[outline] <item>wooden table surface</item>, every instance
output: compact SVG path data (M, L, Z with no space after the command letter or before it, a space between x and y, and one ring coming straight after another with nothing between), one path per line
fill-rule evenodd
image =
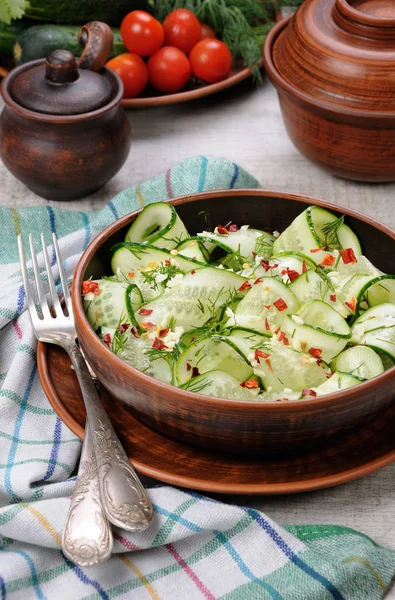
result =
M255 176L264 188L286 190L319 197L359 209L395 227L395 184L361 184L335 178L312 164L299 154L287 137L281 118L276 93L266 80L261 89L255 89L251 82L245 82L232 89L196 102L154 109L141 109L129 113L133 136L132 149L127 163L116 177L103 189L89 198L77 202L63 203L50 202L54 206L82 210L97 210L104 206L114 195L125 188L143 182L185 158L198 154L218 155L236 162ZM249 498L245 496L226 498L222 500L259 508L281 524L304 524L319 523L344 525L363 532L385 547L395 550L395 463L374 474L357 481L327 490L289 496ZM0 165L0 204L12 207L32 206L47 203L27 189ZM395 588L386 598L395 600Z

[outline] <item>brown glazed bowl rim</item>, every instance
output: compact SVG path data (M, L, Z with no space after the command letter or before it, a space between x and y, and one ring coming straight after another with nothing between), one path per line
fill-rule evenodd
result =
M273 84L289 94L301 100L312 107L327 111L340 116L347 116L370 120L377 119L382 119L395 122L395 113L385 112L368 111L330 103L305 93L288 82L280 73L274 63L273 58L273 51L274 45L277 39L283 32L291 20L296 16L291 14L275 25L269 32L265 40L263 47L263 58L266 71Z
M14 100L11 94L11 87L13 82L22 72L45 63L46 59L38 59L21 65L11 70L3 80L1 86L1 94L6 105L24 117L42 122L55 123L73 123L96 118L103 115L121 103L123 95L123 85L119 76L113 71L103 66L103 71L115 81L117 91L114 97L106 104L98 109L84 113L72 115L55 115L33 111L22 106Z
M83 278L87 266L100 246L116 232L126 226L132 218L141 212L142 207L120 218L100 232L89 244L82 254L77 264L72 283L72 301L77 330L82 330L84 339L81 345L88 344L94 347L97 354L101 355L104 364L111 361L115 369L119 370L125 374L125 378L131 375L140 383L141 387L152 389L157 395L170 394L174 401L184 404L193 401L196 395L177 387L157 380L133 367L113 353L101 341L91 327L84 312L81 293ZM273 199L280 198L298 202L307 206L312 204L353 217L375 227L387 235L395 241L395 231L377 220L356 210L324 200L308 196L278 191L258 189L227 189L191 194L186 197L182 196L166 201L176 207L181 204L200 201L222 196L262 196ZM227 399L198 394L200 403L220 410L223 406L229 409L243 407L246 411L252 409L270 413L282 410L285 404L278 402L263 402ZM324 408L352 398L355 394L355 386L347 389L307 400L296 400L286 403L287 411L296 412L303 412L307 407L318 408ZM363 382L358 386L364 386L364 390L374 394L375 389L385 383L389 384L395 373L395 366L373 379Z

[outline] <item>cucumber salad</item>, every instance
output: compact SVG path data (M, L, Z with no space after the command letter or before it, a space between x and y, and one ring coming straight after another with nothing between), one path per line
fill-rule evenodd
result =
M129 227L124 241L111 248L112 275L84 282L82 291L85 312L92 327L105 345L126 362L157 379L189 391L222 398L263 401L288 401L314 397L344 389L376 376L393 366L395 359L395 276L382 273L364 256L358 239L345 220L320 207L310 206L295 219L285 231L271 233L231 222L194 235L189 233L172 205L159 202L147 206Z

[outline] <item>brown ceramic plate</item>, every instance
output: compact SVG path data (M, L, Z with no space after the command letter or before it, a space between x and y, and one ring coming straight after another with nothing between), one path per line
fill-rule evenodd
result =
M244 80L252 75L250 68L241 68L232 70L228 78L216 83L204 85L198 88L171 94L165 94L155 93L154 89L152 91L156 95L139 97L130 99L124 99L121 103L124 108L140 108L169 105L198 99L202 97L207 96L225 89L234 85ZM262 67L263 58L257 63Z
M293 493L333 486L353 480L373 472L395 461L395 438L393 434L395 423L395 405L368 424L349 434L345 434L330 444L308 452L286 456L258 457L239 456L200 449L172 440L148 427L137 420L115 399L104 392L103 401L107 411L133 464L140 473L171 484L208 492L240 494L278 494ZM40 378L45 392L52 406L64 423L79 437L83 437L86 414L78 383L67 355L61 348L38 343L38 365Z

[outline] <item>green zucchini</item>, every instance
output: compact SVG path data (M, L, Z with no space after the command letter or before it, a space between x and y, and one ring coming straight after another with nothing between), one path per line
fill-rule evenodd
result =
M4 23L0 23L0 53L12 56L13 52L14 45L17 37L20 33L31 25L30 21L22 20L17 20L8 25Z
M45 22L66 23L73 22L82 25L90 21L95 20L103 21L111 25L119 26L124 16L130 12L137 9L147 10L147 0L41 0L30 0L28 6L25 11L25 16L29 18Z
M12 50L16 64L21 64L34 60L47 57L53 50L60 49L68 50L78 57L81 53L82 49L78 41L78 33L80 29L80 25L62 25L44 24L42 25L34 25L17 33ZM114 39L112 49L110 54L110 58L126 51L121 38L119 28L112 28Z

